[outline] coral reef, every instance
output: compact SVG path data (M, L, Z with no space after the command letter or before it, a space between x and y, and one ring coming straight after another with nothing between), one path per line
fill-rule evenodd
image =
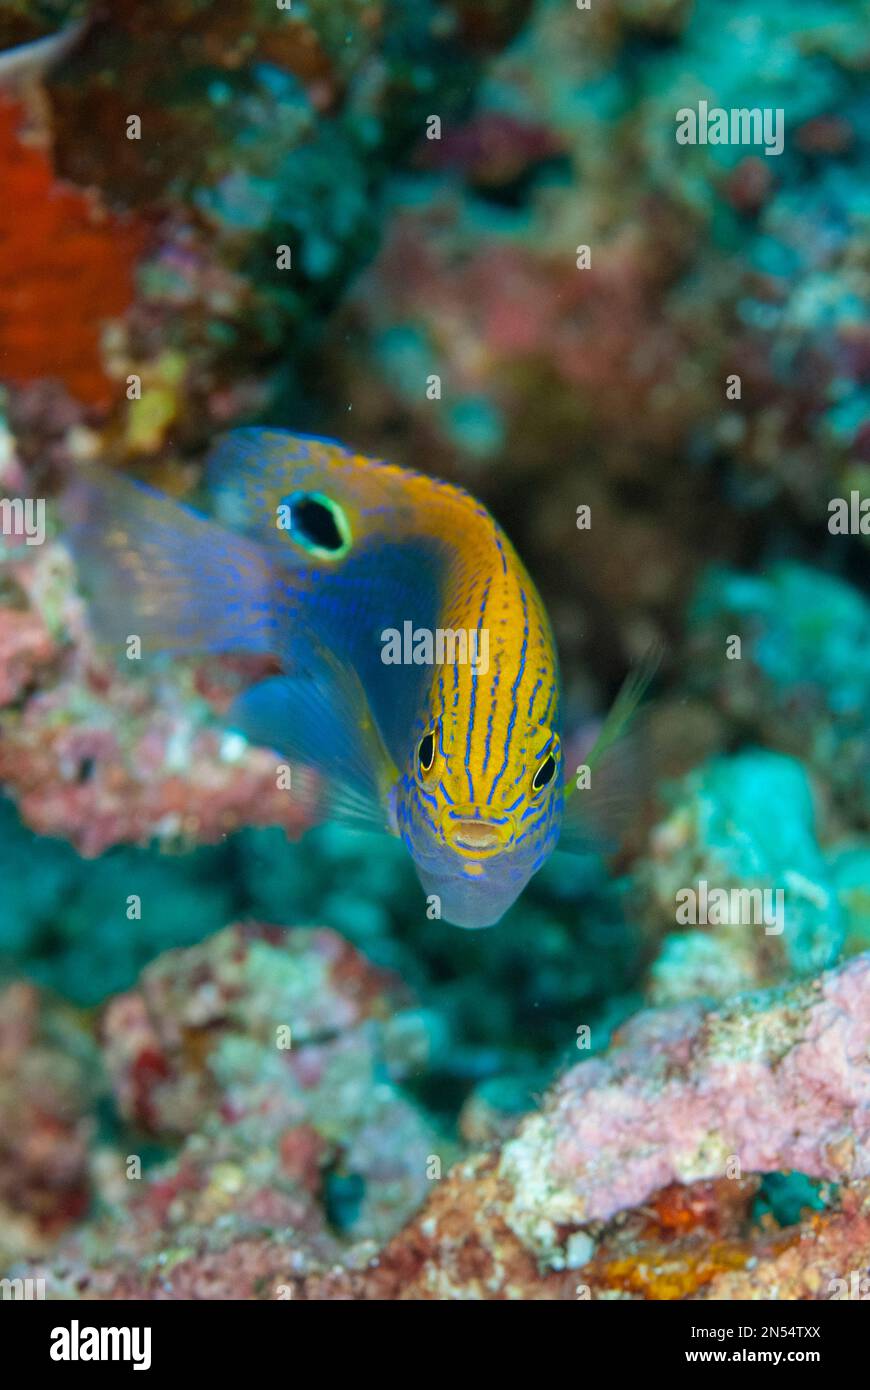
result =
M29 1273L45 1278L52 1297L555 1298L773 1296L787 1284L801 1297L832 1297L832 1280L866 1264L870 1246L869 956L799 984L750 995L713 1010L696 1003L641 1013L622 1029L607 1055L571 1066L502 1146L470 1154L447 1173L451 1150L401 1093L407 1076L431 1065L427 1034L404 992L331 932L230 927L199 947L167 954L146 969L138 989L111 1002L102 1016L103 1058L121 1121L154 1138L181 1140L175 1155L142 1173L135 1143L102 1151L91 1166L102 1212L84 1244L75 1234ZM756 1210L762 1175L789 1169L838 1186L803 1203L810 1224L781 1224Z
M710 700L731 725L751 737L804 759L842 805L845 819L866 826L870 788L870 742L867 737L867 711L870 706L870 668L865 658L870 636L870 607L864 594L844 581L803 566L781 563L762 576L714 570L707 574L690 607L686 666L692 690ZM740 660L727 660L727 637L732 633L743 634Z
M93 1153L89 1174L99 1213L85 1244L104 1241L105 1258L89 1286L90 1293L113 1293L120 1268L129 1290L144 1281L157 1295L202 1296L200 1257L212 1264L212 1297L228 1295L231 1281L249 1295L275 1296L277 1284L333 1264L352 1245L348 1258L370 1257L425 1199L433 1179L456 1151L403 1095L398 1083L429 1064L432 1040L426 1023L399 980L375 969L336 934L323 930L291 930L249 924L225 929L201 946L164 955L147 968L136 991L113 999L102 1013L100 1031L105 1084L111 1091L121 1133ZM175 1147L173 1156L155 1164L155 1145ZM68 1275L68 1292L85 1290L81 1275ZM34 1061L11 1058L25 1069L18 1081L23 1084Z
M81 1021L69 1010L53 1008L40 1000L33 986L17 982L0 991L0 1260L3 1266L29 1252L47 1249L67 1227L84 1216L87 1208L89 1148L96 1129L94 1107L97 1091L95 1076L96 1049Z
M42 543L0 527L0 1267L44 1273L52 1298L820 1299L870 1261L867 952L870 947L870 625L864 529L831 530L830 503L869 494L866 29L858 0L618 0L583 11L566 0L301 0L285 11L269 0L7 1L0 14L0 51L87 19L47 71L0 85L0 495L46 505ZM430 919L401 845L313 823L316 789L300 767L286 787L276 755L229 732L223 718L238 690L265 670L241 659L117 660L98 645L65 542L58 492L89 459L146 479L177 497L196 497L206 449L222 429L251 420L324 434L471 488L503 523L539 587L558 639L565 684L565 747L579 746L651 639L665 648L649 721L652 793L615 856L554 859L494 932L462 933ZM699 103L783 112L783 150L676 142L675 111ZM739 904L718 916L677 913L704 886ZM780 903L775 924L742 915L754 893Z
M806 974L835 962L842 953L846 929L843 912L816 838L814 807L806 772L800 763L771 752L754 750L712 760L691 774L675 796L675 809L653 831L648 865L654 908L663 926L674 926L687 884L698 894L702 883L735 897L767 891L766 912L755 917L744 910L726 910L719 919L712 911L704 923L666 937L653 970L654 997L661 1001L702 994L721 995L795 974Z
M793 1169L831 1180L852 1180L868 1177L868 1072L862 1061L867 1051L866 991L870 962L861 956L838 971L781 991L742 998L711 1013L697 1003L635 1017L621 1032L618 1044L607 1058L579 1065L560 1080L550 1103L505 1149L500 1171L517 1189L507 1220L545 1259L553 1259L560 1227L608 1217L673 1181L690 1182L722 1173L733 1158L741 1171L758 1172Z

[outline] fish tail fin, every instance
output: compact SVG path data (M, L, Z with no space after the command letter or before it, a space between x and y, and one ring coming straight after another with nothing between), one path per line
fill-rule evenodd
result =
M664 647L654 642L625 680L585 761L588 774L582 794L578 794L578 783L572 779L566 786L564 815L559 847L564 850L585 851L592 847L611 849L618 844L636 813L650 792L654 778L651 740L648 721L640 714L641 703L661 663Z
M104 468L91 466L77 475L61 500L64 535L75 558L97 635L110 642L125 642L132 634L140 637L146 652L240 651L273 652L277 627L272 580L267 560L253 543L231 534L172 499Z

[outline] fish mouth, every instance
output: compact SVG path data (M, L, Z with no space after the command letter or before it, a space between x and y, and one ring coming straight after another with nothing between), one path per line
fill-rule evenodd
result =
M506 846L512 837L512 826L509 818L494 820L470 814L452 812L444 821L443 826L445 839L449 845L463 853L478 856L485 856L495 854Z

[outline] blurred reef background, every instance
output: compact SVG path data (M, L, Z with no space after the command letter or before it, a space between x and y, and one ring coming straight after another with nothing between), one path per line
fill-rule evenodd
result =
M371 1297L614 1297L830 1297L829 1280L870 1264L870 790L870 535L831 533L830 500L870 497L870 99L866 13L859 0L595 0L583 11L570 0L181 0L0 3L0 495L48 497L46 544L0 536L0 1267L42 1270L55 1293L125 1297ZM598 719L652 637L667 648L656 688L657 804L611 863L552 860L497 929L470 934L431 920L402 846L325 825L310 831L305 795L276 788L274 756L227 734L220 717L246 673L243 663L184 661L124 674L95 643L51 500L83 460L96 457L182 497L195 492L206 448L222 429L252 421L337 437L365 452L467 485L503 523L540 589L556 630L572 727ZM783 888L787 931L675 924L674 894L704 878L715 886ZM785 151L675 143L675 112L698 103L784 109ZM12 49L60 32L71 39L39 62L11 61ZM273 1031L286 1023L294 1045L276 1050Z

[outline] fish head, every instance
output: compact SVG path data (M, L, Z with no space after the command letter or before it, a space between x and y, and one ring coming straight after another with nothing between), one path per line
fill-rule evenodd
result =
M396 797L397 828L410 851L426 895L439 899L440 916L452 924L470 928L494 925L553 851L558 840L563 804L562 746L556 729L535 724L512 729L510 737L485 739L477 746L460 724L435 717L415 742Z

